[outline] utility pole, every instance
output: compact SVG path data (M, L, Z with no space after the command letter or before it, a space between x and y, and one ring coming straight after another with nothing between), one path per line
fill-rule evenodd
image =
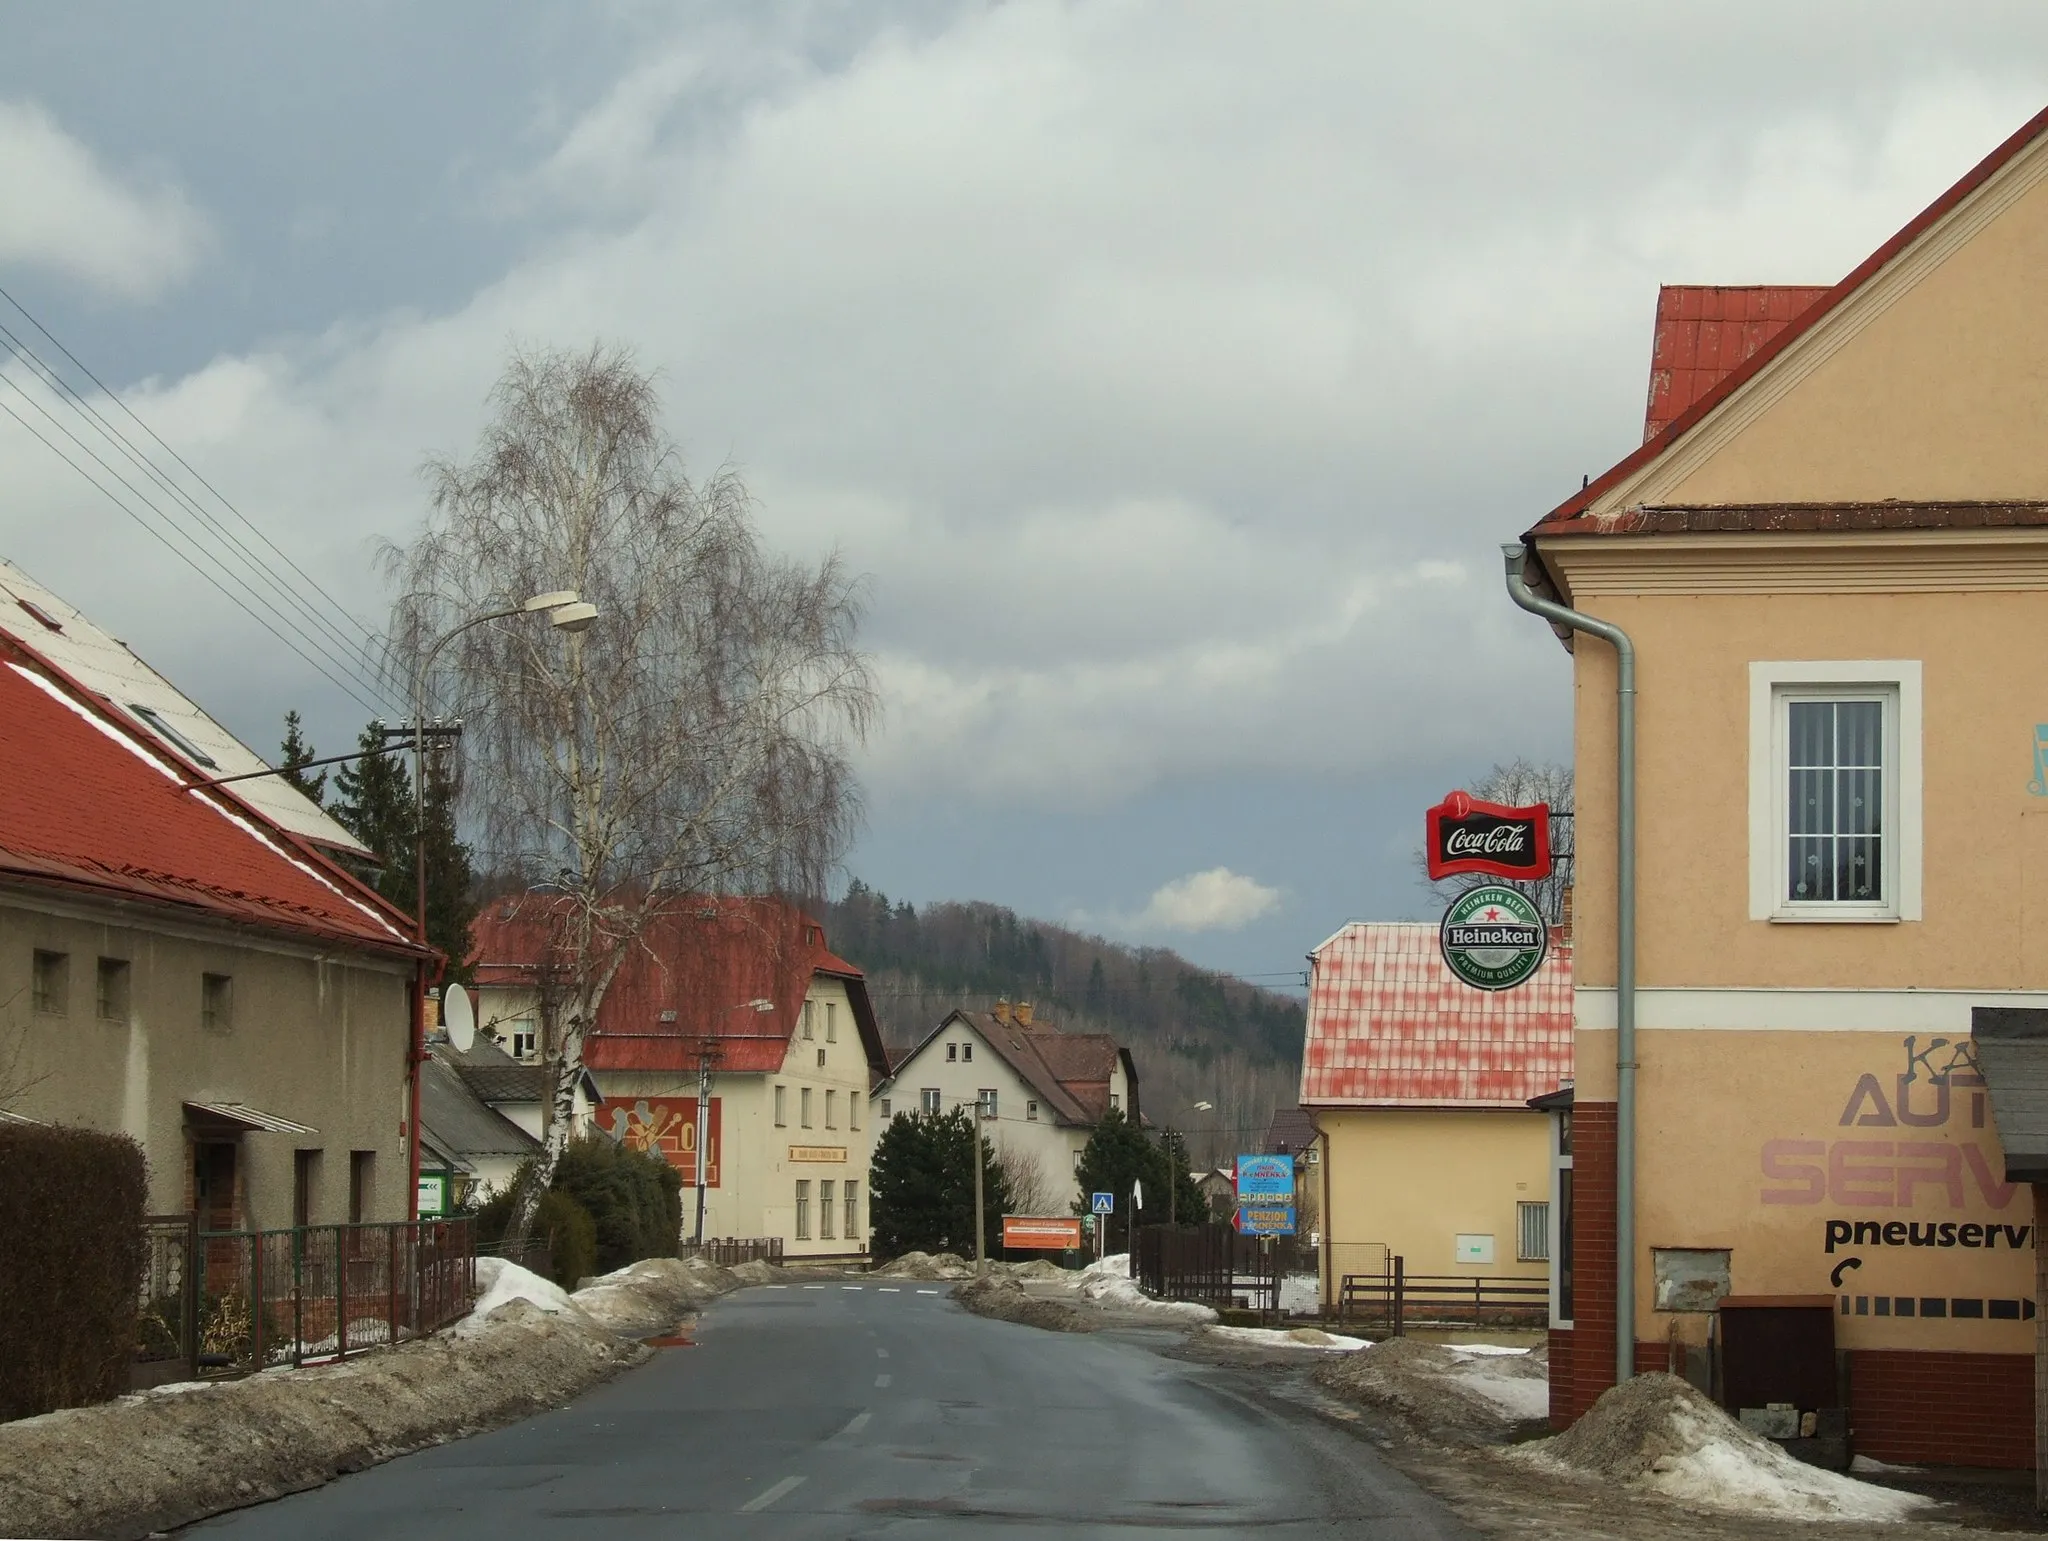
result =
M708 1151L708 1114L712 1075L712 1063L717 1051L714 1045L707 1041L700 1046L694 1165L696 1194L694 1245L701 1249L703 1242L707 1181Z
M984 1191L981 1126L984 1112L984 1099L978 1095L975 1100L973 1161L975 1201L975 1257L977 1278L985 1274L985 1244Z

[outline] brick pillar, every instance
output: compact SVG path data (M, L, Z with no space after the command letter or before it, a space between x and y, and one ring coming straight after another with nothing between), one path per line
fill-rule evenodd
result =
M1573 1107L1573 1228L1574 1308L1567 1420L1574 1420L1615 1383L1616 1299L1616 1104L1579 1101Z

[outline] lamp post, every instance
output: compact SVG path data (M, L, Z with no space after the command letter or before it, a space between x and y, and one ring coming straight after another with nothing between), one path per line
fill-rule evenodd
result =
M1170 1167L1169 1198L1169 1225L1177 1228L1177 1195L1179 1172ZM1213 1103L1204 1100L1192 1103L1190 1111L1204 1112L1213 1110Z
M424 824L424 683L439 652L456 637L478 625L527 614L547 613L552 627L572 637L588 629L598 615L597 609L572 589L539 593L519 604L471 617L437 638L415 670L412 685L415 815L416 938L424 944L428 932ZM424 1057L426 965L423 961L416 971L409 1089L410 1173L409 1214L418 1220L418 1183L421 1158L420 1119L420 1064Z
M707 1040L700 1044L694 1166L696 1196L693 1246L702 1250L708 1173L708 1113L712 1080L712 1066L719 1054L716 1045ZM764 998L757 998L728 1008L735 1011L744 1010L765 1013L774 1011L774 1001Z

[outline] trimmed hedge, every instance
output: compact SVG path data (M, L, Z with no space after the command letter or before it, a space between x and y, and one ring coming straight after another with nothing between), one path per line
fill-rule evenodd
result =
M0 1320L0 1422L107 1400L126 1392L137 1347L139 1298L145 1264L146 1166L141 1148L127 1136L74 1128L0 1122Z

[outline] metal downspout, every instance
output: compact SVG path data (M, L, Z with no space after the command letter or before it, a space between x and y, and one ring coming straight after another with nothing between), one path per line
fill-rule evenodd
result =
M1636 855L1635 652L1630 638L1619 627L1541 597L1530 588L1524 575L1528 552L1521 542L1502 545L1508 594L1519 607L1552 622L1608 641L1617 650L1617 722L1616 1025L1617 1117L1616 1140L1616 1384L1633 1377L1636 1255L1635 1237L1636 1021L1635 875Z

